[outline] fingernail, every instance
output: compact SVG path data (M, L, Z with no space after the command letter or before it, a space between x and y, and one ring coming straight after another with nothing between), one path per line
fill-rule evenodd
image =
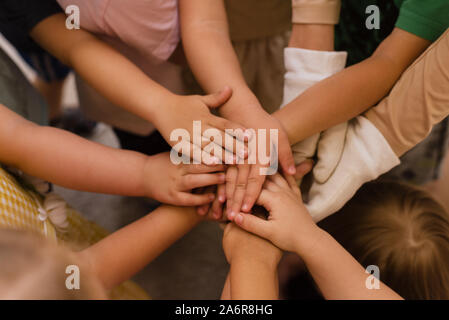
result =
M248 211L250 209L247 207L250 207L246 204L245 203L242 207L243 212L244 211Z
M225 201L225 197L222 195L220 195L219 198L219 202L224 203Z
M295 166L291 166L289 169L289 174L294 175L296 173L296 169Z
M232 210L228 215L228 218L231 220L233 220L235 216L235 214Z
M238 224L242 224L243 220L243 216L242 214L238 214L235 218L235 222Z

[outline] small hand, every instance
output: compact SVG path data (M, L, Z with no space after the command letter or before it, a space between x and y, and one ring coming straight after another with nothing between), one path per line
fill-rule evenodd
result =
M214 115L210 111L210 109L219 108L232 96L232 89L226 88L219 93L203 96L176 96L170 101L160 108L160 112L156 116L155 124L166 141L181 153L190 158L206 164L229 163L235 163L237 157L236 152L240 151L239 157L247 158L247 148L243 142L249 139L245 134L245 128L239 124ZM178 129L185 129L189 134L189 140L180 142L171 140L171 135ZM198 142L194 138L194 122L201 122L201 137L198 137ZM210 150L204 150L208 146L212 146L216 146L220 152L214 153L212 158ZM221 139L214 139L210 129L217 129ZM230 153L230 147L232 143L233 149ZM195 157L198 153L201 157ZM188 154L184 150L189 150Z
M269 217L267 221L248 214L241 213L235 216L235 223L244 229L265 238L283 250L297 252L302 252L312 247L320 234L319 229L313 221L310 215L302 202L301 193L294 178L290 176L283 178L281 175L277 174L268 178L264 185L263 190L256 204L264 206L269 212Z
M230 264L237 259L256 259L265 263L269 263L274 266L277 266L282 256L282 251L278 248L268 241L245 231L233 223L229 223L225 229L223 237L223 247L228 263Z
M249 155L248 159L251 159L253 153L259 152L258 148L265 147L266 152L266 156L276 157L280 164L283 171L290 174L295 174L295 168L292 154L287 135L278 121L263 110L262 107L251 109L249 115L238 115L242 120L246 127L255 130L256 136L253 136L257 144L257 148L249 148ZM227 214L231 218L240 211L249 212L253 206L262 189L262 186L266 178L262 171L267 170L271 163L262 163L259 158L259 154L257 155L255 164L248 164L248 160L244 164L240 164L235 168L230 167L227 172L227 184L226 188L227 206ZM278 137L278 142L273 145L270 140L270 130L276 130ZM259 142L258 129L264 129L266 134L266 139Z
M214 193L195 194L191 193L193 189L225 183L224 165L214 165L210 166L202 164L182 164L176 165L171 162L170 153L163 153L148 158L147 162L145 165L143 177L144 181L143 183L147 196L163 203L181 206L198 206L210 203L214 201L215 197Z

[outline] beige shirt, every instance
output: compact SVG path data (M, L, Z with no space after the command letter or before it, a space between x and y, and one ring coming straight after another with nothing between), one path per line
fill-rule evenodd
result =
M234 41L242 41L270 37L290 30L291 26L291 3L287 0L225 0L225 2L230 28L231 39Z

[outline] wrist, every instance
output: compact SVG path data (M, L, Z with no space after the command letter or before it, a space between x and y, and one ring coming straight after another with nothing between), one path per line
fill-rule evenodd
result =
M259 251L259 254L255 254L252 252L236 252L232 257L230 264L239 264L256 263L260 266L265 267L263 268L270 270L276 270L279 263L279 259L277 256L269 254L261 254Z
M183 99L187 96L178 95L166 90L162 96L158 100L157 96L154 101L156 101L151 104L155 106L148 112L148 117L145 119L153 124L160 132L161 130L160 125L167 122L168 111L170 107L176 106L182 104Z
M228 102L225 103L219 110L220 115L227 119L231 119L236 116L240 121L242 112L252 112L252 110L258 110L262 108L257 98L245 84L246 89L241 89L240 91L234 90L232 95Z
M145 158L142 162L141 169L142 174L140 176L140 180L139 184L143 194L141 196L148 198L154 199L154 191L152 187L149 182L152 179L147 177L154 177L153 173L152 172L152 166L153 160L155 156L145 156Z
M313 253L316 246L320 244L320 242L328 236L328 233L314 224L305 232L301 231L295 233L294 244L294 252L298 254L304 260Z
M325 51L334 51L334 25L330 24L293 24L291 38L290 37L289 47L294 48L300 48L312 50Z

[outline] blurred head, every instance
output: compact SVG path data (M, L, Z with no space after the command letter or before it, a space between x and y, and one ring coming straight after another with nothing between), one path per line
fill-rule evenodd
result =
M59 247L43 238L33 234L10 230L0 230L0 300L69 300L102 299L106 298L105 294L98 281L89 275L85 271L70 251L63 247ZM66 273L66 268L72 265L78 265L80 269L80 290L69 290L66 286L66 279L71 275Z
M449 216L440 204L433 199L427 192L412 186L393 182L373 182L365 185L343 209L320 223L321 227L326 230L360 262L362 266L375 265L380 268L380 279L403 297L407 299L449 299Z

